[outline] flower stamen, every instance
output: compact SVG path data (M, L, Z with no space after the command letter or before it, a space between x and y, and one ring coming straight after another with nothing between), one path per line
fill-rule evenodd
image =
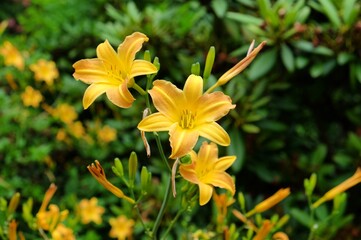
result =
M180 127L184 129L191 129L195 126L194 125L196 114L193 114L191 110L185 109L184 111L183 109L180 119Z

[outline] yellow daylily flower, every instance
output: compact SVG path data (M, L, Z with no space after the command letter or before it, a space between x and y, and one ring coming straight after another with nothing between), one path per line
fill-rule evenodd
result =
M4 58L4 64L7 66L13 66L20 70L24 70L24 66L25 64L24 59L22 55L18 49L10 42L9 41L5 41L0 47L0 56L1 54Z
M200 136L208 139L222 146L228 146L230 143L230 138L228 134L220 125L215 122L227 114L231 109L235 108L230 97L221 92L207 93L203 94L203 80L200 76L190 75L186 81L183 91L179 89L174 85L168 81L162 80L156 80L153 87L149 92L152 98L155 107L159 112L150 115L144 118L138 125L139 130L148 132L153 131L169 131L170 139L170 143L172 150L170 158L176 158L184 156L192 150Z
M111 226L111 229L109 233L109 236L112 238L116 238L119 240L132 239L133 231L134 226L135 224L134 220L130 219L129 219L125 216L122 215L116 218L111 218L110 217L109 222Z
M235 191L235 184L233 179L225 170L231 166L236 159L236 156L229 156L218 158L218 148L215 143L211 143L203 142L203 143L197 155L194 151L191 151L190 154L192 160L192 164L184 164L180 166L179 170L182 177L188 181L198 185L199 187L200 196L199 201L200 205L204 205L211 199L213 191L214 186L226 189L234 195Z
M48 86L52 86L55 79L59 77L59 73L55 62L53 61L48 61L44 59L40 59L35 63L30 65L29 68L34 72L35 76L35 80L40 81L44 81Z
M97 224L101 224L102 222L102 215L105 211L104 207L98 206L98 199L94 197L93 196L90 200L86 199L83 199L79 202L78 207L79 214L81 218L81 222L84 224L88 224L91 222L93 222Z
M26 90L21 94L22 101L25 107L26 106L31 106L35 108L37 108L42 100L43 100L43 97L40 91L34 89L30 86L28 86L24 89Z
M121 108L129 108L135 99L127 88L137 86L134 81L134 77L142 75L152 74L157 72L157 68L150 62L143 60L135 60L135 55L141 48L143 43L148 41L148 37L142 33L136 32L131 35L126 37L123 43L118 46L117 53L106 39L104 43L99 44L96 50L98 58L80 60L73 64L75 71L73 75L74 78L90 85L85 91L83 99L83 106L85 110L94 102L97 97L104 93L105 93L111 102Z

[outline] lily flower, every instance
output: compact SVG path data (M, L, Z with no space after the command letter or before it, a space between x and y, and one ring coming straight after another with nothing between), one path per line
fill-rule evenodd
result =
M151 62L143 60L135 60L135 55L141 48L143 43L149 40L147 36L140 32L136 32L131 35L126 37L123 43L118 46L117 53L106 39L104 43L99 44L96 50L98 58L80 60L73 64L75 70L73 77L90 85L85 91L83 99L83 106L85 110L94 102L97 97L104 93L105 93L110 101L117 106L123 108L129 108L135 99L130 92L128 88L133 87L139 90L140 88L134 81L134 77L144 75L156 73L158 70Z
M155 107L159 112L150 115L144 118L138 125L139 130L148 132L169 131L170 139L170 143L172 150L170 157L174 159L185 155L192 150L200 136L208 139L222 146L228 146L230 143L230 138L228 134L219 124L215 122L227 114L231 109L235 108L230 97L221 92L207 93L203 94L203 80L200 76L192 75L188 77L184 86L183 91L179 89L174 85L168 81L162 80L156 80L153 87L149 92Z
M234 195L235 191L235 184L232 178L225 170L231 166L236 159L236 156L229 156L218 158L218 146L214 143L210 143L204 142L201 147L197 155L194 151L189 152L192 160L192 164L182 164L179 169L181 176L185 179L190 182L198 185L200 194L199 203L201 206L204 205L211 199L214 187L218 187L226 189Z

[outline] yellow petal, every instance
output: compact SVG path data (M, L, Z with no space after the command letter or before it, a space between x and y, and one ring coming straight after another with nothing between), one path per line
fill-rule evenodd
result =
M134 60L131 70L130 76L128 77L132 78L136 76L152 74L157 72L158 70L152 63L144 60Z
M223 146L227 146L230 145L230 138L228 134L220 125L215 122L210 122L212 123L205 123L198 127L199 133L199 135L210 140L212 140L211 141Z
M157 80L152 84L154 84L153 89L149 90L149 94L151 95L154 105L156 109L167 117L174 122L179 122L181 107L185 105L185 98L183 92L174 85L168 81L162 80Z
M157 131L168 131L174 123L172 122L162 114L158 112L150 115L144 118L138 125L138 129L142 131L148 131L146 132L152 131L156 132Z
M125 81L123 84L121 84L118 88L118 86L111 88L109 88L106 92L106 94L109 100L114 104L119 107L124 108L129 108L132 104L135 99L129 91L127 87L127 85Z
M96 82L109 82L107 73L104 68L103 62L101 60L97 59L93 58L95 59L88 59L80 60L73 64L73 68L75 69L73 76L75 79L80 80L88 84L90 84Z
M83 105L84 109L86 109L94 102L96 98L102 94L107 90L110 88L116 87L116 86L104 83L93 83L95 84L91 84L86 90L84 94L83 101Z
M205 168L207 165L214 164L214 160L215 162L218 158L218 148L216 144L212 143L208 144L205 140L205 142L203 142L201 147L198 153L197 166L200 168Z
M188 104L192 103L202 96L203 92L203 79L199 76L194 75L192 74L187 79L183 89L186 99L188 100ZM190 103L189 101L190 99L191 101Z
M221 171L225 171L227 169L233 164L236 159L236 157L234 156L227 156L225 157L219 158L215 165L215 170Z
M119 59L117 54L113 48L108 41L109 40L105 40L104 43L99 44L96 50L98 58L103 61L107 64L114 65L121 67L121 71L123 72L124 70L121 65L120 59Z
M133 34L126 37L122 44L119 45L118 50L118 55L122 63L123 66L124 64L125 69L131 69L132 65L132 63L135 58L136 53L141 49L143 43L148 41L148 37L142 33L138 32L133 33Z
M211 199L213 191L213 187L203 183L199 183L199 204L202 206L209 202L210 198Z
M209 94L205 94L200 98L199 98L197 103L194 104L199 107L198 108L198 120L196 121L203 122L216 121L227 114L231 109L235 108L235 105L232 105L232 101L230 97L221 92L214 92Z
M229 190L233 195L235 192L235 184L231 176L225 172L221 171L223 172L211 172L208 174L207 175L205 179L202 179L202 182L213 185L213 186L223 188Z
M179 167L179 171L182 177L186 180L195 184L199 184L199 181L195 171L195 167L194 164L190 164L186 165L182 165Z
M170 158L174 159L185 155L191 151L195 145L197 141L199 136L199 132L195 130L191 130L183 129L177 125L173 125L171 129L169 131L170 139L170 143L172 150L172 152Z

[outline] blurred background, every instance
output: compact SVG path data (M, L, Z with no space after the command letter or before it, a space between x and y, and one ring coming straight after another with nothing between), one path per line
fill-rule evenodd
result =
M97 158L107 170L110 180L114 177L110 169L116 156L124 161L125 167L131 151L136 151L141 165L148 165L154 176L160 176L165 167L149 164L136 126L145 105L140 97L131 109L119 109L102 96L87 110L82 109L82 97L87 85L74 80L72 64L81 59L96 57L96 46L107 38L115 50L126 36L136 31L144 32L150 39L143 49L150 49L151 56L160 58L160 68L157 77L168 80L181 87L190 73L192 64L198 62L203 70L208 49L213 45L216 50L216 59L207 87L245 56L252 39L257 44L267 40L267 45L248 68L220 90L231 96L237 107L220 122L231 135L232 146L220 149L222 154L237 155L237 160L229 172L236 177L236 189L244 194L250 207L282 187L291 187L291 194L276 211L290 214L290 219L283 229L293 239L305 239L308 234L307 205L303 183L313 173L317 173L316 196L320 196L328 190L353 174L361 162L361 3L356 0L257 0L167 1L76 0L7 0L0 3L0 198L8 200L17 192L21 193L21 203L32 197L34 204L34 213L38 209L48 186L53 182L59 187L52 201L71 211L82 198L98 197L100 204L107 209L103 219L129 210L120 209L116 198L105 191L89 174L86 166ZM317 214L317 218L325 220L320 239L361 239L361 218L360 185L348 191L346 208L338 218L332 218L331 205L326 205ZM211 226L209 204L180 219L178 234L187 226L190 231ZM110 230L106 220L100 225L80 225L68 220L78 239L102 239ZM19 227L28 239L37 239L26 224L20 221ZM162 185L151 194L155 201L161 199ZM177 206L170 206L170 213L177 211ZM145 79L138 81L142 87L145 83ZM162 136L167 144L167 134ZM146 203L153 207L156 203ZM197 216L197 211L205 214ZM0 218L0 224L6 220Z

